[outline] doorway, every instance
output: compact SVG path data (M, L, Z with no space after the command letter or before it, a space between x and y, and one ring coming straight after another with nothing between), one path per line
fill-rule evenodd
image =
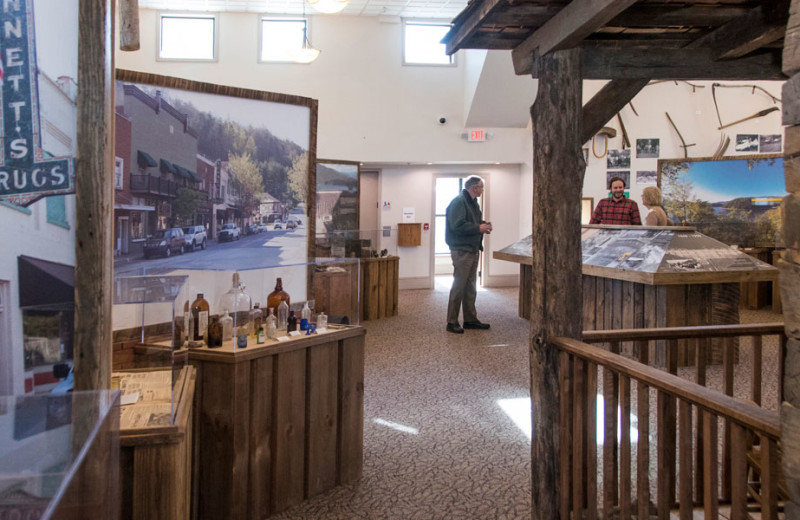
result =
M378 212L379 190L378 176L379 172L375 170L361 170L359 177L359 229L364 230L378 230Z
M434 215L433 224L434 228L433 269L435 280L434 288L438 289L445 287L449 290L453 269L449 248L445 240L446 218L446 210L451 201L463 191L464 184L471 174L466 176L441 174L434 177ZM480 255L478 273L478 286L482 286L482 277L483 255ZM483 211L483 194L477 201ZM484 183L488 182L484 176Z

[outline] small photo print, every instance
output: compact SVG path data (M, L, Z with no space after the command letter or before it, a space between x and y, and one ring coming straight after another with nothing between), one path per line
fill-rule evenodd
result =
M607 171L607 189L611 190L611 181L615 178L619 178L623 180L626 188L630 188L630 171Z
M759 136L756 134L737 134L736 137L735 151L742 152L758 152Z
M640 185L644 185L657 186L657 172L654 170L650 171L636 171L636 183Z
M650 138L648 139L637 139L636 144L636 158L658 158L660 151L660 140L656 138Z
M759 135L759 149L760 153L777 153L781 152L782 144L782 138L781 134L773 134L769 135Z
M630 149L614 149L608 150L607 161L607 169L622 168L630 168L631 162L631 156Z

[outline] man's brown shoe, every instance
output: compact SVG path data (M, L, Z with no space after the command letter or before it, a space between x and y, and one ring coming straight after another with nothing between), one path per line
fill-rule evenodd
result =
M483 323L479 321L475 321L471 322L464 322L463 329L472 329L485 330L490 328L490 325L487 323Z

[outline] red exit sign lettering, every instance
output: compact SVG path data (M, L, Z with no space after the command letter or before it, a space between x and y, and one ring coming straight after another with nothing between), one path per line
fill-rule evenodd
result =
M469 132L468 139L469 142L481 142L486 140L486 133L482 128L477 130L472 130Z

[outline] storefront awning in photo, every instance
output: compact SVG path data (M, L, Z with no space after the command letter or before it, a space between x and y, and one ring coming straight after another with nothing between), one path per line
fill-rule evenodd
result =
M20 305L20 309L57 310L68 310L74 308L74 267L67 265L22 255L18 259L18 272Z

